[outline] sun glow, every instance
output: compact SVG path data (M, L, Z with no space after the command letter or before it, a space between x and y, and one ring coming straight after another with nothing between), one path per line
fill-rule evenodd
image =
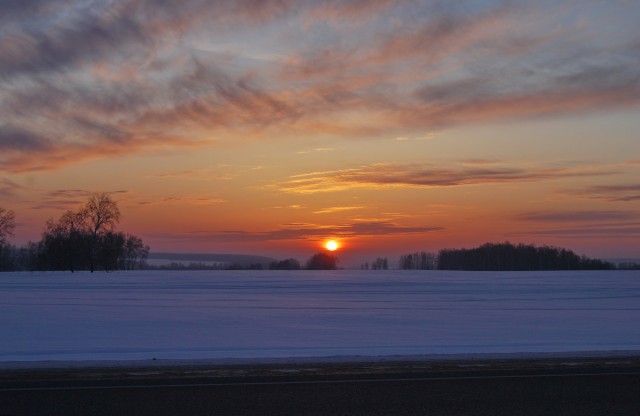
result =
M326 249L330 251L334 251L338 249L339 247L339 243L334 240L330 240L326 242L325 247Z

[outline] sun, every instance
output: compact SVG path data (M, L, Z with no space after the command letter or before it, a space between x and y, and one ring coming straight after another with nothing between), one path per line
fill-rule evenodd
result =
M325 247L326 249L330 251L334 251L338 249L339 247L339 243L334 240L330 240L326 242Z

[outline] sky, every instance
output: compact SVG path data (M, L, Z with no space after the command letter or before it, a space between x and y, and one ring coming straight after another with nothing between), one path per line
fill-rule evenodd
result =
M79 208L92 192L108 192L124 214L119 229L138 235L156 251L264 254L278 258L311 256L329 238L339 241L341 263L352 266L365 259L503 241L557 245L594 257L640 257L640 31L637 25L640 3L634 0L475 1L363 0L340 1L270 0L256 1L152 0L2 0L0 10L0 206L16 212L15 245L38 240L48 218L58 219L65 210Z

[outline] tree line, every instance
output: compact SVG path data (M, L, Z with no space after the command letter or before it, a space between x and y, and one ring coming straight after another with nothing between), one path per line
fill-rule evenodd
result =
M304 268L297 259L291 258L280 261L274 261L269 266L269 270L300 270L304 269L309 270L333 270L337 269L338 260L337 256L327 253L320 252L311 256L305 263Z
M149 247L137 236L116 231L116 227L122 217L116 202L106 193L97 193L91 195L85 205L76 211L68 210L57 220L51 219L47 221L40 241L27 243L24 247L18 247L8 244L7 238L12 235L15 224L15 212L0 208L0 270L5 271L68 270L72 272L80 270L88 270L92 272L96 270L130 270L141 268L149 253Z
M417 252L401 256L399 263L399 269L427 269L450 270L486 271L522 271L545 270L611 270L617 268L613 263L578 255L571 250L550 246L541 246L506 243L488 243L472 249L443 249L437 253Z
M377 257L376 260L370 263L368 262L363 263L360 268L363 270L385 270L389 269L389 263L387 258L385 257Z
M48 219L40 242L30 242L21 248L8 244L8 237L12 236L15 225L15 212L0 207L0 271L68 270L73 272L77 270L114 270L146 268L145 261L149 254L149 248L139 237L114 230L122 217L117 204L105 193L98 193L90 196L86 204L77 211L67 210L57 221ZM472 249L442 249L437 254L423 251L401 255L398 264L399 269L414 270L526 271L531 270L589 270L638 269L640 265L633 263L625 263L617 266L609 262L578 255L571 250L550 246L505 243L488 243ZM338 258L330 253L317 253L308 259L304 265L294 258L273 262L267 267L272 270L329 270L337 268ZM152 268L183 269L262 269L261 263L248 266L191 264L186 266L177 263L167 266L156 266ZM361 269L385 270L390 267L386 257L378 257L374 262L362 264Z

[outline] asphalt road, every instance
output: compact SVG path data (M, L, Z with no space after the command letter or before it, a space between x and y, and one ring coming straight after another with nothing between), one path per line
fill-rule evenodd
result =
M0 415L138 415L481 415L621 415L640 416L640 359L622 360L584 360L580 362L540 362L406 363L304 366L267 366L227 368L186 368L113 370L95 369L61 371L0 373Z

